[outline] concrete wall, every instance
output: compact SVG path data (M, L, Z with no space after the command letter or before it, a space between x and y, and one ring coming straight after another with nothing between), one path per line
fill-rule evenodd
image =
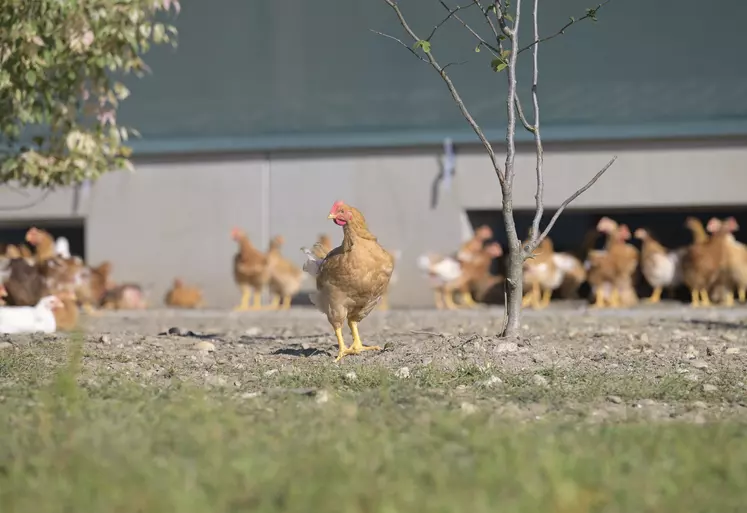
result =
M283 234L286 240L284 253L300 265L304 259L299 246L312 244L319 233L329 233L337 244L341 239L341 230L325 218L333 201L341 198L363 210L371 228L385 247L404 251L398 267L399 281L391 288L392 305L430 305L433 297L413 263L422 251L452 251L465 235L465 209L499 209L498 184L487 159L478 147L458 147L456 176L450 190L439 190L437 207L431 208L432 186L440 171L440 148L354 153L294 153L234 156L186 156L138 161L136 174L117 172L100 179L74 211L74 194L70 191L57 191L32 208L19 211L0 211L0 220L59 219L81 216L86 219L86 254L92 264L108 258L115 264L115 279L138 281L150 291L153 304L159 306L164 292L176 275L203 286L210 307L233 307L239 294L231 276L231 260L236 249L228 234L233 225L241 226L257 244L264 248L270 235ZM737 141L713 143L645 143L609 145L547 145L545 163L547 205L556 206L617 153L619 159L597 185L574 203L577 208L719 205L744 204L747 187L747 143ZM517 157L515 208L534 207L533 155L524 147ZM3 191L0 200L5 205L24 203L17 194Z

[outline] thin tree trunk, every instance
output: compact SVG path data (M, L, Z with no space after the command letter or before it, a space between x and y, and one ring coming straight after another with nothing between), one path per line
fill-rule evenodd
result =
M521 310L523 291L523 266L524 260L523 249L517 233L514 219L511 192L504 194L502 211L508 242L508 254L505 285L506 289L505 324L501 337L510 337L517 336L520 330Z

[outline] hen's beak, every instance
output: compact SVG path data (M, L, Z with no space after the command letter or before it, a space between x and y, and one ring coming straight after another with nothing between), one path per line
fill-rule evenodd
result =
M329 214L327 219L335 219L336 217L336 215L332 213Z

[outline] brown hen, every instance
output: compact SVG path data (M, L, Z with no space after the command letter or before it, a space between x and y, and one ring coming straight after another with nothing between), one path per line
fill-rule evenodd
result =
M280 251L285 239L280 234L271 240L269 249L267 255L267 261L270 272L269 287L273 295L271 308L276 309L280 307L280 300L282 296L282 309L289 309L291 305L291 298L299 292L302 282L305 277L303 270L299 268L290 261L282 256Z
M261 301L262 292L269 280L269 271L266 255L253 245L244 231L234 227L231 233L232 239L238 243L239 249L234 258L234 279L243 292L240 304L233 310L242 311L253 309L258 310L262 308ZM251 308L249 303L253 295L253 302Z
M331 251L322 259L318 259L310 249L302 248L308 259L304 266L304 270L316 278L316 286L317 292L310 294L311 301L327 318L333 328L338 342L339 350L336 362L347 355L360 353L367 350L379 350L380 346L363 346L358 331L358 323L374 309L388 287L394 267L394 257L377 243L377 238L369 231L364 217L361 212L341 201L336 201L327 217L343 228L343 243ZM345 345L342 334L342 326L346 319L353 337L353 343L349 348Z

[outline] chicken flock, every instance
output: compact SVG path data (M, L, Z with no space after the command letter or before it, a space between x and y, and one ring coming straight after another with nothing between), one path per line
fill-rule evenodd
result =
M736 240L734 234L739 228L735 218L711 218L705 227L697 218L687 217L685 227L692 233L692 243L683 247L666 248L643 227L632 233L627 225L618 223L608 217L602 217L587 242L593 243L600 234L606 239L602 250L584 248L580 256L565 252L555 252L551 238L545 238L531 257L524 262L522 306L538 309L547 307L554 293L565 298L578 298L581 286L586 282L591 292L592 308L634 306L639 300L635 287L639 273L653 289L652 295L644 300L649 303L659 303L665 288L672 296L680 286L689 290L692 307L708 306L716 302L725 306L733 306L735 291L741 304L747 300L747 245ZM492 229L485 225L476 229L473 237L451 255L426 254L419 257L418 266L430 282L434 291L436 308L471 308L478 302L493 302L498 295L503 300L503 276L490 273L492 261L503 254L500 244L487 242L493 238ZM629 241L634 237L642 242L640 250Z
M70 254L69 243L63 236L55 240L49 232L32 226L25 234L26 245L5 244L0 260L0 333L41 332L70 331L78 325L80 309L91 315L96 315L99 309L141 309L147 307L141 287L133 283L116 284L111 278L112 263L106 261L94 267L85 264L81 258Z
M680 286L690 290L691 306L733 305L735 292L741 304L747 301L747 246L734 238L739 227L734 217L710 219L705 226L694 217L687 218L685 225L692 235L692 244L677 248L666 248L643 227L632 233L628 227L604 216L596 225L595 237L604 236L604 249L587 249L579 255L555 251L551 237L545 238L523 267L524 294L522 306L538 309L548 306L554 293L565 298L578 298L581 286L588 283L593 307L625 307L639 302L635 285L640 274L654 290L646 302L659 302L665 289L671 294ZM397 281L395 265L402 252L383 249L368 228L362 212L338 200L327 217L343 230L342 244L334 249L328 235L322 233L312 248L302 248L307 260L301 269L282 254L283 236L274 236L265 252L255 246L243 230L234 227L230 235L238 247L233 260L233 275L242 297L234 310L286 310L309 276L315 279L316 292L309 295L312 302L325 315L333 327L339 346L338 358L370 349L362 345L357 324L375 308L386 309L389 286ZM112 280L112 265L108 260L93 267L71 253L66 238L54 239L49 232L33 227L25 234L26 245L5 244L0 257L0 333L69 331L77 327L80 309L93 316L101 309L145 309L148 305L141 287L134 283L117 283ZM471 308L481 303L502 301L504 276L491 273L493 261L504 254L490 227L483 224L453 255L424 254L417 259L417 265L433 287L435 306L440 309ZM205 306L201 290L176 277L163 302L169 307L200 308ZM352 346L346 346L340 330L346 321L353 337ZM268 289L272 300L263 306L262 293ZM634 237L642 242L640 251L629 241Z

